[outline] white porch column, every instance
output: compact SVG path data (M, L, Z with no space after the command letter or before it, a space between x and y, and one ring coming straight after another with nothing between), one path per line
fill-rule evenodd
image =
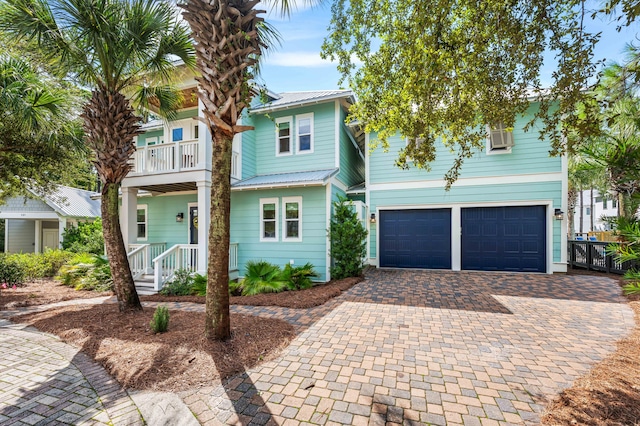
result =
M35 220L35 237L34 252L37 253L41 253L42 251L42 221L40 220Z
M58 220L59 238L59 248L62 248L63 237L63 233L66 231L67 223L67 219L62 217L61 216Z
M137 224L136 220L137 212L137 197L138 189L133 187L121 187L122 195L122 205L120 211L120 222L123 239L128 252L128 244L135 243L137 235Z
M208 233L210 221L211 195L211 182L205 181L197 181L198 201L198 270L200 274L205 274L207 270L208 248Z

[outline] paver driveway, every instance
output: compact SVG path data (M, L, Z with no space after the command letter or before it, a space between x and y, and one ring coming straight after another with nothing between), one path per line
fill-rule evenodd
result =
M633 328L633 314L620 295L619 286L611 279L586 276L554 276L533 274L481 273L430 271L377 271L368 272L366 280L324 307L300 311L261 308L259 312L287 318L304 329L280 357L231 380L223 387L188 391L181 395L203 423L256 424L295 424L307 422L325 424L464 424L469 425L536 424L547 401L614 349L614 343ZM249 312L256 308L236 307L236 311Z

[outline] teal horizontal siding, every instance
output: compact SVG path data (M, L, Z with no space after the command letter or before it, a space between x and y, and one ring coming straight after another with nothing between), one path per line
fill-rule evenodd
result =
M534 128L528 132L524 132L523 128L530 119L535 107L535 103L526 115L517 119L514 127L513 136L515 145L511 153L487 155L484 148L480 150L471 158L465 160L461 170L460 178L464 178L557 172L561 172L561 158L549 156L550 142L538 140L538 129ZM430 180L441 180L453 164L456 155L441 143L437 142L436 160L431 164L431 172L411 166L408 170L402 170L394 165L400 150L405 146L406 142L399 135L389 139L390 147L387 153L381 147L373 151L370 157L370 184ZM375 141L375 135L371 134L370 140Z
M147 229L147 241L140 241L140 243L155 243L166 242L168 248L177 244L188 244L188 234L189 216L188 203L197 203L197 194L193 194L169 196L145 197L138 198L138 205L147 205L148 222ZM179 212L184 214L184 222L176 222L176 216Z
M256 174L267 174L328 169L335 167L335 116L334 103L330 102L301 108L295 108L282 112L273 113L268 115L257 115L253 116L255 128L255 157L260 159L256 164ZM295 136L296 126L295 115L314 113L313 124L314 152L310 154L297 154L282 156L276 156L276 142L275 119L288 116L294 116L292 145L294 152L297 148Z
M559 180L550 182L490 185L454 187L448 192L440 188L401 189L370 191L369 206L372 213L378 209L393 206L418 206L418 208L427 208L431 205L445 205L462 204L487 203L495 203L504 202L504 205L509 205L509 202L524 201L544 201L551 200L553 204L552 208L560 208L562 203L562 184ZM561 258L561 222L553 220L553 262L559 262ZM376 244L377 240L376 227L372 226L370 232L370 257L376 258Z
M256 148L255 144L256 138L256 134L255 130L244 131L241 135L242 139L242 179L250 178L256 175ZM242 120L243 125L254 126L255 124L252 116L247 116L243 113Z
M283 267L293 258L295 265L302 265L308 262L312 262L322 281L326 280L326 258L328 249L326 245L326 187L309 187L307 188L293 188L274 190L242 191L232 192L231 211L231 242L238 243L238 263L241 275L243 275L246 262L250 260L265 260ZM282 218L283 212L282 197L302 196L302 242L282 242ZM279 213L278 222L279 242L260 242L260 198L279 198Z
M340 171L337 177L344 184L348 187L364 182L365 178L364 161L360 156L358 150L351 141L347 132L348 131L343 123L346 117L344 112L341 108L340 115Z

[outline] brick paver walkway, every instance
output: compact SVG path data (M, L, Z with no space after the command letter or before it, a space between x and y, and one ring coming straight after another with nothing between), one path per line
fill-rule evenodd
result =
M233 378L222 386L190 390L178 394L203 424L446 424L485 425L536 424L546 402L615 348L614 343L633 328L633 315L612 279L587 276L552 276L536 274L473 273L436 271L376 271L369 272L365 281L321 307L300 310L274 307L233 306L232 311L287 319L301 332L279 358ZM75 368L87 377L77 361L80 355L53 350L53 356L45 350L26 347L6 366L0 357L0 380L4 380L6 371L27 376L23 390L7 394L16 397L9 405L0 385L0 415L8 416L39 401L47 374L34 371L34 359L51 364L51 373ZM92 405L86 400L85 418L101 421L113 411L101 401ZM0 329L0 352L21 345L14 333L20 332L13 327ZM170 309L203 310L203 305L172 303ZM101 395L100 386L91 385L95 394ZM110 417L117 425L127 420ZM45 399L47 408L57 402ZM80 377L66 372L60 377ZM105 371L88 362L103 375Z

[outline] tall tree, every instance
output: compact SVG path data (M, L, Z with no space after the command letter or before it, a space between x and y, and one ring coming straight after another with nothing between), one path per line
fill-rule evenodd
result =
M252 87L251 80L256 70L260 56L273 38L273 30L265 26L263 18L258 15L266 11L255 9L260 0L184 0L179 5L184 9L183 16L191 27L200 75L197 79L199 86L198 96L204 105L204 122L212 134L213 143L212 158L212 175L208 262L207 267L208 275L206 301L205 335L210 339L224 340L230 338L230 323L228 281L228 272L230 222L230 181L232 142L234 135L253 128L237 124L238 120L256 92ZM294 2L287 0L273 0L284 15L294 6Z
M378 132L378 143L388 149L387 138L399 132L403 137L423 138L422 144L410 144L399 153L398 166L407 167L409 157L417 167L428 169L435 156L435 141L440 140L458 156L445 176L449 186L458 178L463 161L483 148L486 138L486 125L499 123L512 128L516 117L529 109L531 100L538 101L528 128L540 128L540 138L550 138L554 155L566 150L569 132L576 132L581 138L597 131L598 105L584 89L597 70L592 51L600 35L585 31L584 20L588 12L584 1L574 0L511 1L497 0L453 0L373 2L366 0L335 0L333 7L333 18L323 48L323 56L338 60L339 69L359 98L350 115L365 125L366 132ZM543 63L548 64L547 50L555 54L556 66L550 87L543 89L540 76Z
M22 59L5 54L0 54L0 201L18 193L27 194L27 188L37 187L40 192L45 192L62 183L67 184L73 182L80 174L78 170L86 160L86 154L81 139L80 122L73 119L73 100L78 99L75 91L67 89L64 84Z
M11 35L37 43L44 58L50 61L57 72L93 89L91 99L83 105L81 117L84 123L85 141L94 154L93 162L102 183L102 209L103 231L120 311L142 309L129 268L126 248L120 230L118 192L122 181L131 168L129 160L135 150L134 137L140 133L141 118L134 112L134 107L148 108L154 105L160 114L170 118L180 103L180 97L170 84L175 60L179 57L188 67L194 64L193 50L187 27L179 20L174 6L168 1L144 0L0 0L0 28Z

